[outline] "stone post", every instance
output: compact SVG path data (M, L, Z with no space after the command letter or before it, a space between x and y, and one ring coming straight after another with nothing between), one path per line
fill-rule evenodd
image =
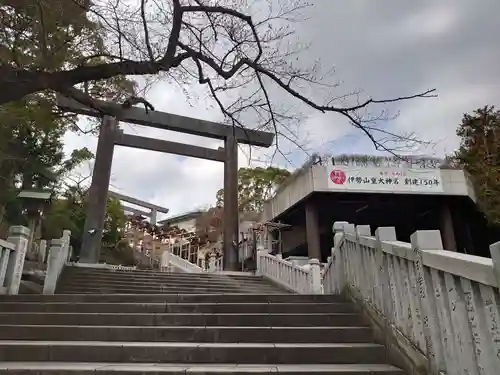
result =
M161 256L161 267L163 268L167 268L169 265L169 256L170 258L169 250L164 250Z
M498 283L500 286L500 242L493 243L495 244L490 245L490 252L493 263L493 269Z
M9 258L5 278L6 290L7 294L18 294L27 250L28 250L28 246L30 237L30 233L29 229L23 226L12 226L9 230L9 235L6 242L12 243L15 247L14 253Z
M321 281L321 276L320 263L318 259L309 259L310 270L309 268L309 270L311 278L311 294L322 294Z
M261 257L268 254L268 251L265 249L260 249L262 250L257 250L256 259L256 274L259 275L263 275L262 270Z
M216 270L216 254L212 252L210 255L209 260L209 267L208 271L211 272L215 272Z
M382 241L393 241L397 240L396 232L394 227L378 227L375 232L375 236L377 241L375 258L376 260L376 266L378 271L375 275L376 279L378 278L377 286L378 285L382 286L376 290L377 295L376 297L378 302L377 304L386 318L387 322L391 322L393 313L392 309L390 288L388 272L388 266L382 251Z
M415 269L418 282L420 302L422 311L423 331L426 344L427 356L429 360L430 373L437 374L441 368L445 368L443 352L439 330L434 293L434 289L429 271L425 269L423 263L422 252L426 250L443 250L441 234L439 230L424 230L415 232L411 236L411 243L415 256Z
M45 240L40 240L38 256L38 262L43 264L45 261L47 245L47 241Z
M54 294L56 288L57 282L62 266L62 261L64 258L64 239L55 239L50 241L50 245L47 262L47 267L43 290L43 294Z

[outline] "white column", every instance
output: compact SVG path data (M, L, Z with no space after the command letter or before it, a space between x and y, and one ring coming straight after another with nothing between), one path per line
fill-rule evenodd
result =
M29 229L23 226L14 226L9 229L9 236L6 241L14 244L15 248L14 253L9 258L5 280L7 290L7 294L18 294L20 284L24 265L25 258L28 247L30 233Z

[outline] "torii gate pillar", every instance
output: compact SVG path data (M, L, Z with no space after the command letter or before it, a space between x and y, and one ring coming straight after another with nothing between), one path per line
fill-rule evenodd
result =
M100 129L91 184L89 191L87 212L82 240L80 256L80 262L85 263L98 263L101 249L104 224L105 219L108 193L114 149L114 142L118 128L119 121L115 118L110 116L104 116Z
M223 257L223 266L224 270L235 271L238 265L239 220L238 193L238 150L237 141L234 135L228 135L225 139L224 186L224 214Z

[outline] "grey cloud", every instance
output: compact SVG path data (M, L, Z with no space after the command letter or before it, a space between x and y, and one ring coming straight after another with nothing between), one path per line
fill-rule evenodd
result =
M416 131L427 139L443 140L433 152L440 154L451 151L458 143L454 134L463 112L469 111L486 104L497 104L500 90L500 17L500 0L422 0L418 1L370 0L313 0L314 6L306 12L309 20L297 25L297 37L302 41L311 42L311 46L300 58L301 62L308 63L320 58L325 69L335 66L337 77L345 82L336 93L344 93L357 88L364 88L366 94L378 97L393 97L435 87L440 95L439 99L419 99L388 107L394 112L401 110L400 117L386 125L395 130ZM216 190L222 186L222 167L211 163L142 151L120 149L116 153L112 181L125 192L172 208L172 213L185 211L201 204L213 203ZM341 116L318 114L304 108L311 117L303 122L299 134L311 141L309 145L321 151L373 153L373 146ZM165 84L157 84L148 97L159 109L218 121L222 117L210 101L205 100L203 88L191 88L201 99L191 108L180 91ZM141 128L132 129L126 128L127 132L213 147L217 146L216 142L182 135ZM299 106L296 100L280 91L272 90L276 102L282 101L284 106ZM296 151L293 155L294 164L299 166L305 155ZM71 137L68 147L82 142L81 138Z

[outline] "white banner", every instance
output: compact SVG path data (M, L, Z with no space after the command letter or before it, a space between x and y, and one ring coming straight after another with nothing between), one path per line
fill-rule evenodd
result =
M440 169L420 169L398 168L374 167L362 167L338 165L333 165L329 164L327 168L328 176L328 187L331 189L347 191L355 190L390 192L439 193L443 191Z

